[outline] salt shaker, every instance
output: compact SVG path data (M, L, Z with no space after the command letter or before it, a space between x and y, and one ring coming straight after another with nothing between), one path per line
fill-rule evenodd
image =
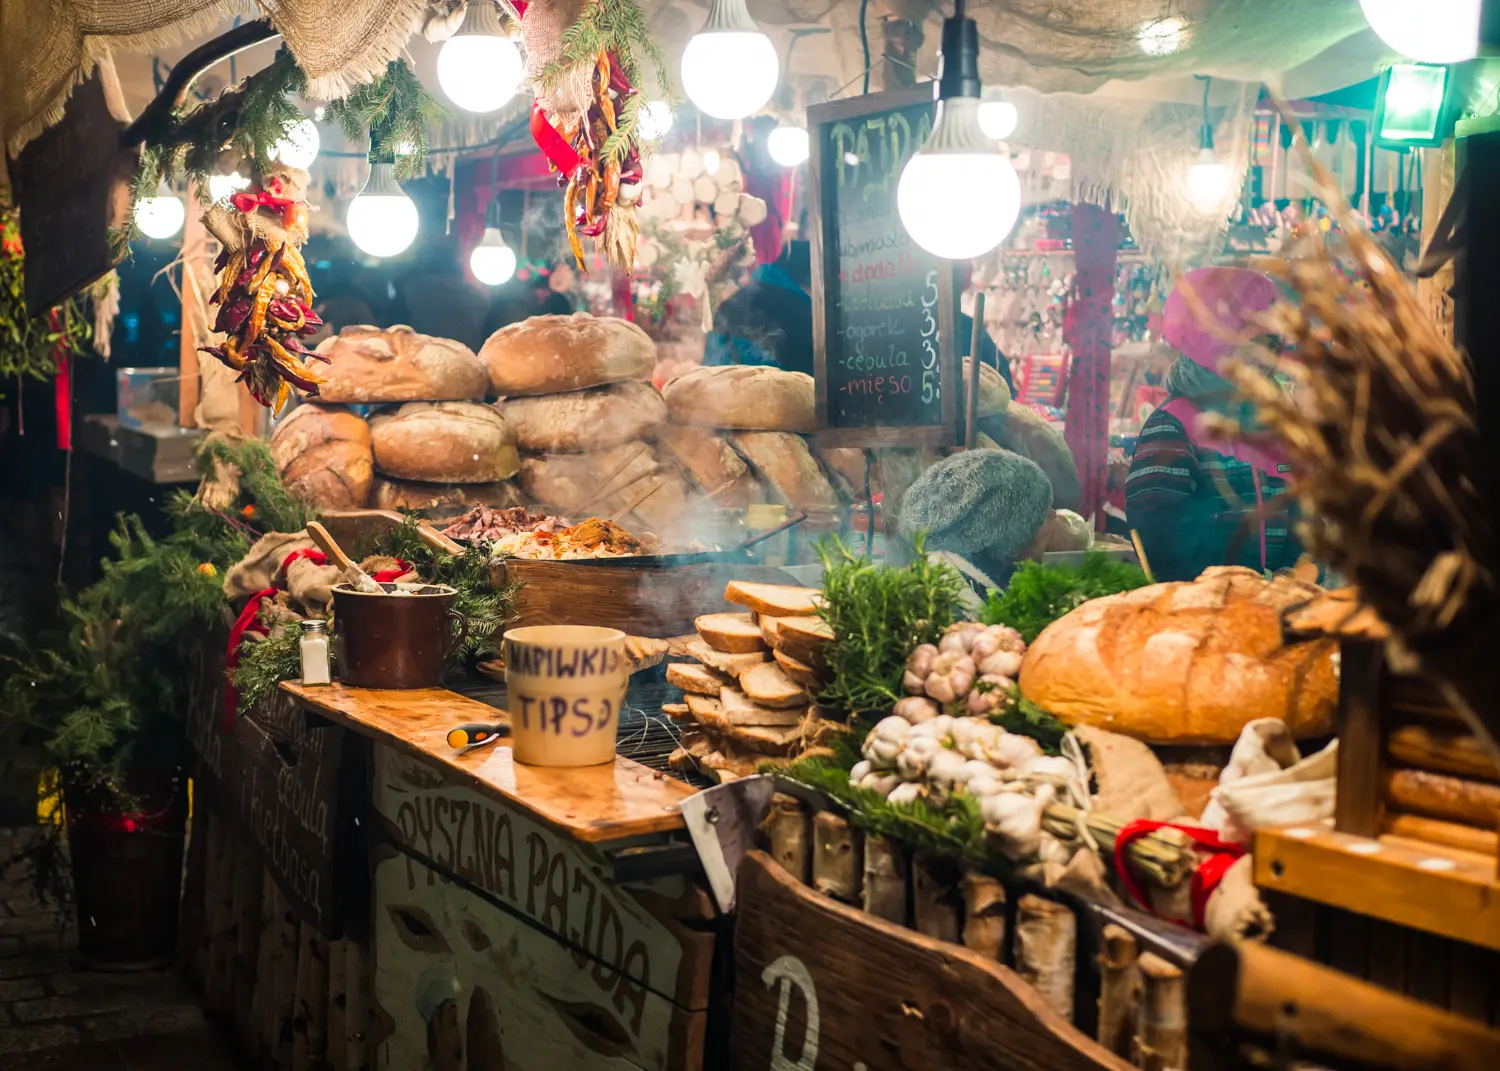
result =
M325 685L331 683L329 645L326 620L318 619L307 619L300 622L302 633L299 644L301 663L301 683L305 685Z

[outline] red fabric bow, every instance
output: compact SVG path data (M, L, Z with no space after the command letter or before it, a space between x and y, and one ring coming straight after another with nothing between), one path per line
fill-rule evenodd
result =
M283 196L285 186L279 178L274 177L267 182L268 189L254 190L243 190L233 194L231 202L238 211L248 214L263 206L277 209L283 216L287 208L297 203L294 198Z
M258 620L263 599L273 598L281 586L274 578L272 586L252 595L231 628L226 653L226 688L223 726L225 735L233 733L238 705L238 693L233 683L233 673L238 668L240 650L246 633L268 636L269 628ZM326 565L328 558L324 552L310 548L303 548L291 552L282 560L275 577L284 581L286 571L293 562L305 559L317 565ZM378 582L390 582L410 571L411 565L400 559L396 559L397 567L376 571L371 577Z
M1130 844L1151 832L1164 828L1176 829L1187 835L1197 845L1214 853L1196 868L1191 878L1190 894L1193 917L1192 922L1172 918L1166 920L1203 931L1207 903L1228 870L1245 852L1244 846L1223 841L1215 831L1204 828L1144 819L1137 819L1125 824L1116 836L1114 850L1114 866L1129 899L1151 912L1151 906L1128 867L1125 853Z

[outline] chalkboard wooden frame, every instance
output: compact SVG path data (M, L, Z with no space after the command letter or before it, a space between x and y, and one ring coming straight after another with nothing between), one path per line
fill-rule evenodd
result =
M957 353L956 265L948 261L938 275L940 423L929 425L887 425L875 427L832 426L829 422L828 355L832 338L829 309L838 307L837 272L826 270L825 251L838 249L837 222L832 193L825 188L825 178L834 175L822 129L829 124L906 107L926 101L935 101L932 82L925 82L911 88L852 97L813 106L807 110L810 140L809 179L809 222L816 408L819 428L815 440L818 447L944 447L958 444L958 396L960 389Z

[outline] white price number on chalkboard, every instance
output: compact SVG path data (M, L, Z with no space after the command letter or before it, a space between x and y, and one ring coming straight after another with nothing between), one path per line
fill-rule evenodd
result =
M922 392L921 396L923 404L929 404L939 397L937 366L937 323L933 310L938 302L937 270L927 272L926 281L927 295L922 298L923 327L921 337L923 352Z

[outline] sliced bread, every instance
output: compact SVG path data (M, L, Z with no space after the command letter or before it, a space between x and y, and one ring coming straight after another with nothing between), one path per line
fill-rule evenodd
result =
M687 692L716 697L720 688L732 683L733 678L700 664L692 663L672 663L667 666L666 679L668 683Z
M662 712L670 718L679 719L687 718L690 714L690 709L686 703L664 703L661 708Z
M762 614L781 616L814 614L822 602L821 592L817 589L784 585L776 585L734 580L728 583L725 594L726 599Z
M803 708L774 708L757 704L738 689L727 687L720 691L720 705L723 717L730 724L740 726L784 726L800 724L805 712Z
M783 651L778 650L773 653L776 662L788 678L810 691L815 691L820 688L822 683L819 679L817 671L811 666L795 658Z
M714 735L739 747L762 755L783 756L794 752L800 747L802 736L802 718L798 718L796 724L779 726L744 725L736 724L727 717L720 701L701 696L689 694L686 698L693 717L701 727Z
M733 654L763 651L766 646L759 628L753 620L751 613L730 613L726 612L698 616L694 622L699 635L708 645L721 652Z
M776 641L780 617L763 614L757 614L758 620L758 626L761 636L765 643L773 648L776 646Z
M809 698L801 686L789 676L777 662L766 662L751 667L739 675L739 687L751 701L764 707L779 708L805 706Z
M769 653L764 650L732 654L715 650L699 638L684 645L687 654L713 669L734 677L751 666L769 660Z
M835 638L832 629L819 618L807 616L783 618L777 630L777 649L816 669L824 665L824 648Z

